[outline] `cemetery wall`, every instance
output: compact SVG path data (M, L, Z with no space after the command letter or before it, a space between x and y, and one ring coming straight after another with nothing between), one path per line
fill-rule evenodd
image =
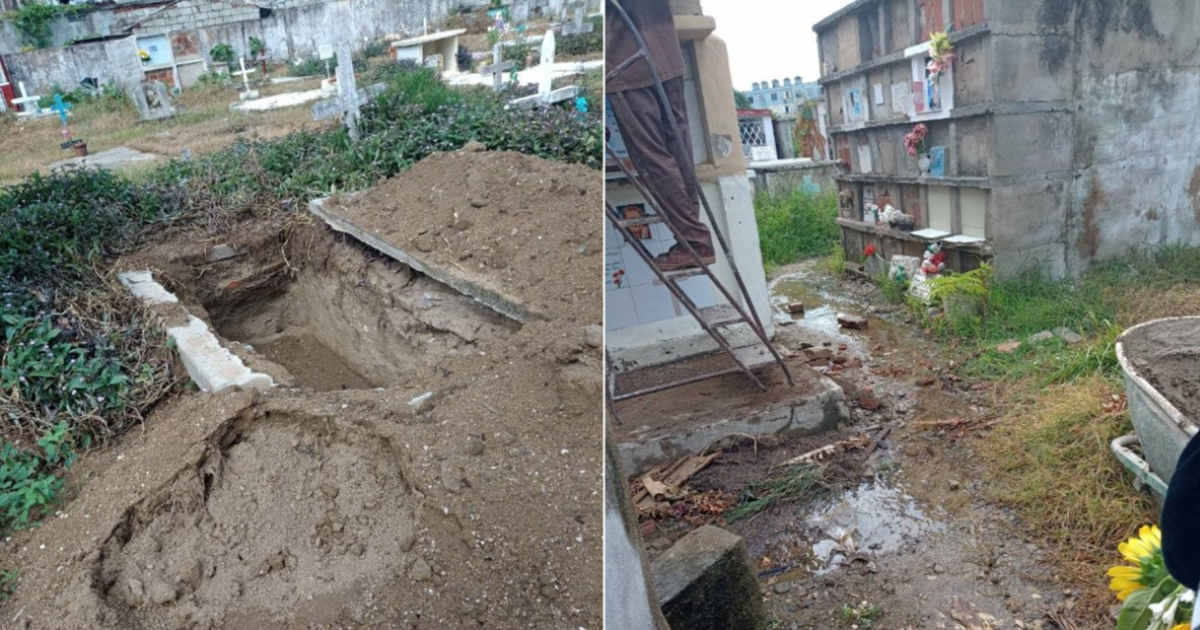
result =
M81 11L70 16L57 18L51 23L51 42L53 47L62 47L73 41L117 35L127 32L133 23L161 9L168 2L157 2L132 6L124 6L119 10L109 8ZM25 44L22 34L10 21L0 21L0 55L19 53Z
M102 84L112 80L128 92L141 81L142 73L136 54L136 38L130 37L75 45L63 48L55 48L5 55L5 62L15 82L23 81L29 94L49 95L55 84L67 90L75 89L85 77L94 77Z
M992 168L1007 181L993 190L993 225L1000 228L996 245L998 262L1025 265L1036 262L1056 275L1077 275L1096 263L1127 253L1132 246L1175 243L1200 244L1200 148L1193 140L1200 131L1194 104L1200 100L1200 39L1195 35L1200 13L1196 4L1161 0L1140 0L1110 12L1072 14L1081 10L1067 2L1055 13L1053 5L989 2L986 6L995 42L992 51L992 93L1012 102L995 117Z

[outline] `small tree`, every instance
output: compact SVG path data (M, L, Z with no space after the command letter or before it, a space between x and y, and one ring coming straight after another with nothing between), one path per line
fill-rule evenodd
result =
M252 36L249 39L249 51L252 58L262 57L266 51L265 43L256 37Z
M735 105L737 109L752 109L752 104L748 96L743 92L735 90L734 93Z

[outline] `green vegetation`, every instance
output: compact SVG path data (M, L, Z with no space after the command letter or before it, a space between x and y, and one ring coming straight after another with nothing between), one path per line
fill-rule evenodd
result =
M4 602L14 594L18 583L20 579L20 571L16 569L0 571L0 602Z
M107 276L107 261L144 243L146 233L165 234L197 226L228 226L239 220L305 207L299 201L340 191L364 189L407 168L433 152L457 150L472 139L498 150L510 150L598 168L601 161L599 116L561 108L526 111L508 110L503 99L486 89L458 91L443 84L432 70L390 65L378 74L390 87L362 113L362 141L353 143L342 125L302 132L271 140L238 140L234 145L189 162L175 161L139 175L136 181L103 170L87 170L48 176L37 174L0 192L0 355L0 530L25 526L44 512L62 490L57 473L73 459L75 449L112 439L134 425L182 379L165 337L139 304Z
M210 49L210 58L215 62L219 63L232 64L236 54L232 46L227 43L219 43Z
M739 520L750 517L781 503L793 503L813 498L825 491L825 486L821 481L823 468L807 465L798 465L791 468L782 476L764 481L748 483L738 501L737 506L728 513L726 519L729 524Z
M881 605L869 603L865 600L856 605L844 604L841 610L842 620L852 623L852 627L864 630L871 630L874 626L875 621L882 615L883 609Z
M266 50L265 42L256 37L252 36L248 38L249 48L250 57L259 57L265 54Z
M581 56L604 51L604 29L602 17L596 16L587 20L594 26L591 32L563 36L556 41L557 54L561 56Z
M24 41L27 45L36 49L49 48L52 43L52 21L59 16L79 10L77 6L65 6L54 4L44 4L36 2L27 2L21 4L17 10L6 14L5 19L13 23L21 33Z
M840 233L836 222L837 214L837 200L833 192L818 194L799 189L786 193L767 192L756 194L754 202L756 218L764 262L768 270L805 259L832 254L837 248Z
M49 510L60 496L63 482L54 475L54 470L60 466L69 466L74 460L76 455L71 442L69 430L65 422L60 422L53 430L49 431L38 440L39 451L23 451L11 443L0 441L0 536L14 529L22 529ZM4 590L3 575L0 575L0 591Z

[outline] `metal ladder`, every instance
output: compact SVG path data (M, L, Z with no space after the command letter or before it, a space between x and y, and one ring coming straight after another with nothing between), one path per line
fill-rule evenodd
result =
M781 368L789 385L794 383L791 372L783 358L770 342L728 245L701 186L691 161L686 161L682 169L685 180L696 190L709 221L709 226L731 269L745 307L703 261L662 211L659 193L618 158L612 146L606 140L606 151L625 177L652 208L654 214L634 219L623 219L612 204L606 200L605 211L608 219L673 295L736 366L699 374L630 392L618 393L612 360L607 360L606 394L610 402L617 402L651 394L730 374L743 373L759 388L765 391L767 387L753 371L775 364ZM653 257L639 238L632 234L631 228L654 224L663 223L696 263L697 267L674 271L664 272L653 263ZM639 51L606 75L606 80L611 80L641 59L645 60L654 79L654 90L659 107L670 127L670 142L683 142L658 70L648 52L644 39L618 0L607 0L638 42ZM680 280L706 275L728 304L699 308L679 285ZM727 328L744 323L756 334L760 344L738 348L733 348L726 336ZM670 362L656 367L660 368L685 359ZM634 168L645 168L635 163Z

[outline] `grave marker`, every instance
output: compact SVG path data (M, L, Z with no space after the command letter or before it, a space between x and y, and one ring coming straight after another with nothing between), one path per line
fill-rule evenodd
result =
M143 82L134 92L134 99L142 120L155 120L175 116L175 111L168 99L166 85L159 81Z
M63 126L66 127L68 123L68 113L71 108L71 104L63 101L61 94L54 94L55 105L49 109L58 113Z
M554 30L548 30L542 42L541 57L539 65L539 91L535 95L511 101L510 105L522 109L530 109L535 107L551 105L576 98L583 90L578 86L571 86L557 90L553 89L553 82L554 72L553 68L556 46Z
M247 70L244 61L244 56L239 59L241 71L232 73L232 74L241 76L243 83L243 89L239 95L240 100L246 100L258 98L259 94L257 90L251 90L248 79L249 75L257 71L253 68Z
M18 87L21 97L12 99L12 103L21 110L16 114L20 117L44 115L38 103L41 99L41 95L28 96L23 81L18 81Z
M386 88L385 84L376 84L361 90L357 88L353 70L351 49L348 44L341 44L337 50L338 65L336 70L337 98L319 102L311 110L314 121L319 121L341 114L353 141L357 141L361 138L358 126L361 105L368 103Z
M515 68L517 64L514 60L503 61L503 45L498 42L493 46L493 64L480 69L480 73L484 75L492 74L493 82L493 87L495 91L500 91L503 86L503 76L505 72Z
M593 32L595 25L591 22L585 22L585 12L583 7L577 6L573 12L573 22L563 24L562 31L564 35L570 35L587 34Z

